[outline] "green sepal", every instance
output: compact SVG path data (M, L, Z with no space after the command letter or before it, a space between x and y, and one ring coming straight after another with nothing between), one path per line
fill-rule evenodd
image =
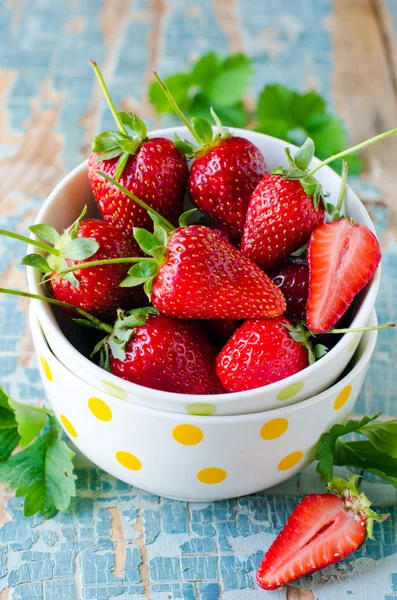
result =
M66 246L62 248L61 252L61 256L66 259L77 260L84 260L89 258L93 256L98 250L100 246L98 242L94 239L88 238L75 238L69 242Z
M196 134L201 140L204 145L209 144L213 139L213 133L211 124L207 120L200 117L192 117L191 122L192 126Z
M130 153L124 151L120 156L119 160L117 161L116 170L114 177L115 181L119 180L123 172L128 160Z
M103 331L103 329L98 325L87 319L81 318L74 318L73 321L82 326L88 327L92 328L96 330Z
M34 268L45 274L53 272L45 258L38 254L33 253L25 256L22 258L21 263L25 266L29 266Z
M52 227L46 224L36 224L38 225L33 225L28 228L36 237L44 242L51 244L55 246L59 240L60 236L58 232Z
M155 235L146 230L142 228L134 228L133 231L134 237L138 244L141 249L147 254L151 256L155 256L158 254L159 250L163 249L164 254L164 247L159 241Z
M317 359L318 359L325 355L328 350L323 344L318 344L313 347L311 340L313 336L312 332L309 330L304 322L299 322L295 325L285 324L284 325L288 330L290 335L293 340L299 343L307 350L308 354L309 366L315 363Z
M305 255L307 251L308 243L306 243L295 251L296 252L291 253L291 256L296 257L300 257Z
M147 136L147 128L144 122L136 115L132 113L128 113L120 111L118 115L123 124L131 130L135 132L139 141L143 141Z
M186 211L180 215L178 222L180 227L185 227L189 225L188 221L190 216L198 212L198 209L194 208Z
M195 149L193 145L189 142L185 140L181 140L179 136L175 133L174 136L174 144L177 149L186 155L186 156L191 157L195 155Z
M308 137L305 141L303 145L296 151L294 155L293 160L297 168L305 171L307 170L314 156L315 147L312 139Z

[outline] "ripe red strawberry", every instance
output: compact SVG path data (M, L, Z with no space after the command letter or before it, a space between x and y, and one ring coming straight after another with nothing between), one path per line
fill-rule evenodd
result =
M177 393L194 394L218 394L224 392L215 372L216 350L203 330L197 324L173 319L158 314L154 308L132 310L129 314L119 313L119 318L115 325L114 334L102 341L102 346L107 346L110 353L110 369L113 374L137 384L154 389Z
M36 254L26 256L22 263L39 269L43 272L51 293L55 299L71 304L101 318L114 318L118 308L131 308L145 302L143 291L140 287L134 291L122 288L120 284L127 274L130 264L110 264L95 266L63 273L69 268L88 263L110 259L122 259L133 256L136 252L135 240L128 240L119 229L105 222L94 219L82 220L85 210L76 222L60 236L53 228L46 225L37 225L30 228L35 235L54 245L30 242L49 252L46 259Z
M181 227L171 234L158 270L152 281L151 302L161 312L169 316L188 319L235 319L269 317L277 317L285 311L285 303L282 293L264 273L253 263L244 257L228 242L218 234L205 226L193 225L188 227ZM139 269L138 264L129 272L136 276ZM141 246L144 251L146 246Z
M325 213L324 208L320 205L314 207L313 198L304 191L300 181L287 179L277 174L269 174L264 177L258 185L252 195L247 212L241 246L242 253L266 270L272 269L282 262L285 258L308 241L313 230L323 222Z
M247 321L237 330L226 344L217 359L217 374L225 389L230 392L242 391L256 388L270 384L290 376L307 367L309 363L308 351L301 343L294 340L286 326L292 325L284 316L279 318Z
M266 553L258 568L257 577L258 585L267 590L274 590L302 576L308 575L343 559L360 547L365 540L367 533L371 535L373 520L383 521L385 516L374 513L370 508L370 503L364 494L359 494L354 484L354 478L349 482L336 478L330 481L328 488L335 493L327 494L311 494L301 501L289 517L283 529Z
M286 301L287 307L285 314L286 317L293 321L306 321L306 306L308 293L309 279L309 269L305 258L291 258L284 263L281 266L268 274L273 281L282 291Z
M229 229L234 237L241 237L243 230L248 204L252 193L259 182L266 172L266 165L262 154L258 148L245 138L231 136L215 139L213 143L204 148L203 153L198 155L191 167L188 182L188 190L191 200L199 209L215 218Z
M177 149L172 141L161 137L148 139L146 126L136 115L122 112L117 113L109 95L102 77L96 64L92 61L93 66L101 85L120 131L106 131L96 137L93 144L93 153L88 162L88 174L91 187L99 209L104 219L130 236L134 227L150 227L152 223L146 211L101 176L97 171L101 171L118 181L127 189L143 200L166 218L175 223L181 212L188 174L187 162L182 152ZM126 127L135 132L134 136L128 135Z
M366 226L355 223L347 219L342 219L329 223L324 223L313 232L309 243L307 256L309 268L309 290L307 306L307 323L310 330L317 332L325 332L334 326L339 319L343 316L357 294L361 291L374 275L381 258L381 254L379 244L375 236Z
M250 197L256 186L267 171L264 157L258 148L251 142L244 138L231 136L229 132L222 126L218 118L211 108L211 112L215 122L217 130L214 137L213 129L208 121L200 117L193 117L190 123L180 110L168 89L155 72L155 77L168 100L199 146L197 147L186 141L182 141L176 136L175 145L189 156L195 158L191 166L188 183L188 192L193 203L201 210L221 223L231 232L234 237L241 237L243 230L247 209Z

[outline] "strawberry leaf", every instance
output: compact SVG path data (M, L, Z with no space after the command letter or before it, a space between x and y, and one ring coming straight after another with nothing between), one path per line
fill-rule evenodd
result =
M397 419L385 421L369 424L363 427L360 431L361 434L365 436L378 451L386 453L397 460Z
M30 266L38 270L43 273L51 273L52 270L45 258L40 255L34 253L24 256L20 263L26 266Z
M11 398L9 398L9 404L14 412L16 421L18 425L18 431L20 438L20 446L23 448L30 444L41 432L48 422L48 414L44 409L37 407L24 404L17 402Z
M339 442L335 445L333 457L334 464L338 466L347 466L369 472L382 478L397 488L397 459L384 452L379 451L368 441L354 441L350 442Z
M36 237L45 242L54 245L59 241L60 237L59 233L52 227L48 225L44 224L36 224L38 225L33 225L28 228Z
M94 239L88 238L75 238L66 245L62 250L62 254L63 258L75 260L83 260L92 257L98 250L100 246L98 242Z
M334 451L339 438L347 434L358 432L366 425L378 418L381 413L378 413L371 417L366 416L359 421L355 420L350 420L344 424L337 424L331 427L329 431L325 433L321 436L316 449L316 460L318 460L318 464L316 470L327 484L331 480L333 475L334 455Z
M18 444L20 439L18 431L18 424L9 403L9 397L0 386L0 461L6 460L11 454Z
M55 515L58 510L65 511L69 509L71 499L75 494L75 476L73 472L73 453L62 439L62 430L53 417L50 417L51 427L49 431L38 438L28 447L0 464L0 480L16 491L17 496L25 496L24 507L24 516L32 516L38 511L46 518L50 518Z

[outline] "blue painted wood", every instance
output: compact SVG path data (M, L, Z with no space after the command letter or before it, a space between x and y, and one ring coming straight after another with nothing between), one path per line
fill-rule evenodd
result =
M242 0L238 2L136 0L131 6L124 0L34 0L26 2L1 2L0 19L0 226L25 232L43 200L61 177L87 155L89 141L99 129L113 127L112 118L95 86L88 58L92 55L104 69L115 100L140 112L153 127L158 122L145 101L150 70L155 67L164 75L184 66L186 61L210 49L244 49L254 56L256 69L252 91L257 93L265 82L278 81L301 90L314 83L331 101L332 48L328 25L332 9L332 0ZM158 600L216 600L223 594L230 600L285 599L287 590L267 594L256 589L255 572L258 561L303 493L322 489L312 468L270 492L222 503L201 505L173 502L136 490L81 461L77 495L70 513L46 522L41 517L23 518L20 499L0 490L0 576L0 600L136 599L143 595ZM396 492L389 486L367 483L367 489L381 509L391 515L374 542L369 542L349 560L296 584L314 593L304 598L376 600L397 598ZM15 398L34 403L44 398L26 324L26 304L11 298L0 298L0 382ZM395 333L389 331L382 334L356 409L359 413L380 411L395 415L396 357ZM397 312L393 285L397 278L396 246L390 245L384 254L382 285L377 305L380 321L391 321ZM17 263L23 249L16 241L0 239L0 276L2 284L23 288L25 284L24 270ZM388 227L388 212L381 204L368 204L379 233Z

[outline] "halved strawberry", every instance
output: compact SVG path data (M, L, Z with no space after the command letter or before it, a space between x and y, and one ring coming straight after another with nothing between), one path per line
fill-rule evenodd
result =
M365 226L346 219L341 219L330 223L324 223L314 231L310 239L307 256L309 267L309 291L306 311L307 325L312 331L323 333L333 327L346 311L355 297L372 278L381 259L381 254L378 241L374 234Z
M383 521L386 517L375 513L370 508L370 503L363 493L359 494L353 477L349 482L335 477L328 486L333 494L312 494L305 497L293 511L282 530L265 555L258 569L257 576L258 585L267 590L273 590L302 576L307 575L341 560L349 555L361 546L367 535L372 536L372 528L373 520Z

